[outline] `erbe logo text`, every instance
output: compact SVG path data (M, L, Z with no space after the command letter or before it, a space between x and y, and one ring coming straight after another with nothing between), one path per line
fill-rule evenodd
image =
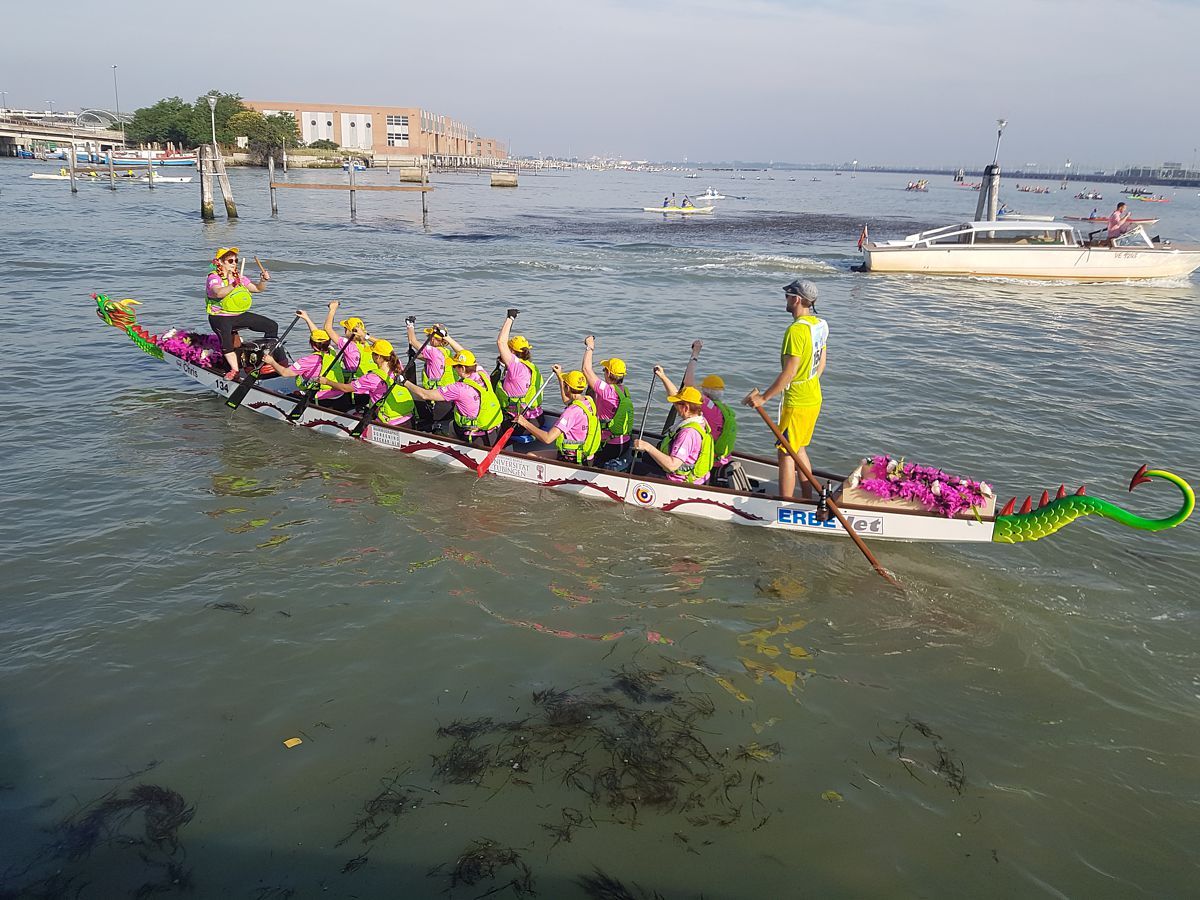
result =
M831 516L826 520L822 521L817 512L812 510L790 507L780 507L777 513L777 521L781 524L820 528L837 529L841 526L837 519ZM882 518L873 516L859 516L846 514L846 518L857 533L883 534L884 530Z

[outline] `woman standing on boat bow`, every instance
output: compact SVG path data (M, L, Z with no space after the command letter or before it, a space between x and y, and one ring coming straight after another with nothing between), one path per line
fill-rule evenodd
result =
M239 376L239 366L233 339L233 331L243 328L261 332L266 342L274 344L278 337L278 324L270 318L249 312L252 302L251 294L264 291L270 279L269 273L263 268L259 281L254 282L239 273L239 247L221 248L216 251L206 283L206 309L210 326L220 339L222 352L229 368L225 378L234 379Z

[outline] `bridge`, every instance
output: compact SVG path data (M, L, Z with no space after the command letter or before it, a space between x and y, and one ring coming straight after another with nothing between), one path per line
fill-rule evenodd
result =
M0 114L0 156L15 157L20 150L36 153L41 150L74 144L80 149L95 153L125 146L117 115L106 110L86 110L77 114L48 114L17 110L2 110ZM128 120L128 116L122 115L121 120Z

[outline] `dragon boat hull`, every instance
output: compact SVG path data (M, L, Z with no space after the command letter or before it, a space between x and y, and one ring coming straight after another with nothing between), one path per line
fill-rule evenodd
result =
M582 467L559 461L554 456L504 450L496 458L486 474L634 507L801 534L848 537L835 518L822 519L816 501L786 500L765 493L736 491L728 488L680 484L649 476L636 476ZM993 517L963 515L952 520L933 513L882 505L842 502L838 505L861 537L877 540L962 542L989 542L993 540ZM374 446L469 472L473 478L487 451L444 436L376 423L368 427L360 440ZM273 389L267 384L256 384L241 403L243 409L338 438L348 438L358 422L358 414L343 414L312 404L294 424L286 419L297 398ZM164 360L190 379L226 399L238 385L219 374L166 353ZM777 475L773 463L747 455L736 456L753 486L772 489Z

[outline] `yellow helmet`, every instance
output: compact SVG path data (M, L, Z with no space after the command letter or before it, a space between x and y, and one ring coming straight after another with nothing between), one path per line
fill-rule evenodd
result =
M455 357L451 358L450 363L453 366L475 367L476 363L475 355L470 350L462 349Z
M624 377L627 373L627 368L626 363L621 359L616 357L600 361L600 365L611 374L617 377Z
M371 350L373 354L385 357L391 356L394 351L393 345L389 341L382 339L378 339L373 344Z
M695 405L701 405L703 402L703 397L695 387L689 386L684 387L676 394L668 396L668 401L672 403L683 402Z
M518 335L511 337L508 341L508 346L511 351L516 352L524 350L530 350L531 346L528 340L522 335Z
M582 372L577 370L573 370L566 373L562 376L563 383L571 390L576 391L584 391L587 387L587 382L586 378Z
M719 376L714 374L710 374L703 379L700 386L705 389L716 390L722 390L726 387L723 379Z

